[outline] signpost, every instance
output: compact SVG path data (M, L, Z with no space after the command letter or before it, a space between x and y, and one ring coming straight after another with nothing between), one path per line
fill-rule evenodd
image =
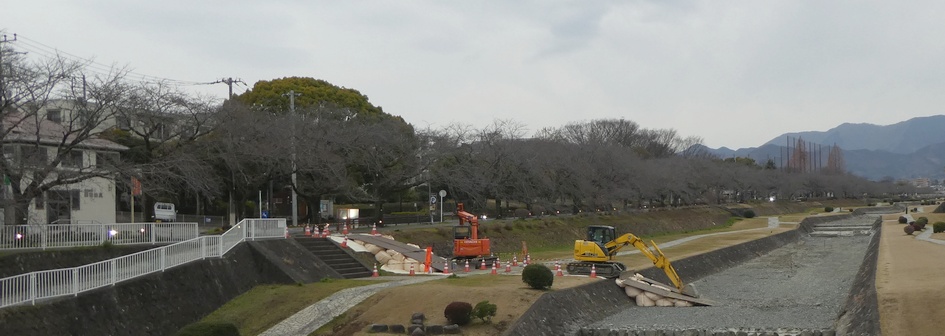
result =
M442 224L443 220L443 199L447 194L448 193L444 190L440 190L438 194L439 194L440 198L440 221Z

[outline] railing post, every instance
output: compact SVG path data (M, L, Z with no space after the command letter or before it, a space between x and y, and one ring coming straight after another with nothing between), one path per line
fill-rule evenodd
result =
M201 258L202 260L206 258L206 248L205 239L199 238L199 249L201 254Z
M31 304L34 305L36 304L37 288L36 277L36 273L31 273L30 276L29 292L29 296L31 300Z
M108 233L104 224L99 224L100 228L101 237L101 241L100 244L104 244L105 242L108 238Z
M243 219L245 220L242 220L242 227L241 225L242 231L242 235L241 240L245 240L247 237L247 229L249 225L251 225L249 221L247 219Z
M110 264L111 281L111 285L114 287L117 281L117 275L116 260L112 259L109 264Z
M160 263L161 271L164 272L166 268L166 260L167 248L163 246L160 250L160 259L159 257Z
M74 296L77 296L78 292L78 285L79 281L78 272L78 267L74 268L73 269L73 292Z
M149 228L149 232L151 239L151 241L152 245L156 245L155 223L149 223L148 225L150 229Z
M48 224L46 225L41 226L41 246L43 250L46 250L47 246L48 232Z

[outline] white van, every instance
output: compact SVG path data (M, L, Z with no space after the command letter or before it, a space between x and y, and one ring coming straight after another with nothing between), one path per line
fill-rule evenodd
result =
M176 212L175 204L169 203L156 202L154 205L154 217L155 221L171 222L175 222L177 213Z

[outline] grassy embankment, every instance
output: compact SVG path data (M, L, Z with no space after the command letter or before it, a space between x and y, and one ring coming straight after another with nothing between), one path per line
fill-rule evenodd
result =
M232 300L200 321L207 322L233 323L239 330L241 335L257 335L308 306L343 289L379 283L383 281L347 280L331 280L314 283L294 285L270 285L258 286Z

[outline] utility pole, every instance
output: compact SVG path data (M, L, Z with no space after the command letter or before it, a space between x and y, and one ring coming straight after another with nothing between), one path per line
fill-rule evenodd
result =
M235 178L235 174L231 170L231 181L232 185L229 194L228 206L229 210L229 225L233 227L236 223L236 211L234 202L235 186L236 182ZM228 85L228 92L227 101L233 97L233 83L239 83L246 84L240 79L235 79L235 80L231 77L227 78L224 78L207 84L212 84L223 83Z
M233 84L235 83L239 83L245 85L247 84L240 79L234 79L231 77L228 78L223 78L219 80L210 83L208 84L213 84L222 83L227 84L229 89L227 99L229 99L233 97Z
M292 123L291 146L292 154L291 152L292 170L291 176L292 186L292 226L298 226L298 210L296 186L297 185L296 162L296 156L294 122ZM295 116L295 97L301 95L293 90L290 90L287 94L290 100L290 112L292 116Z

